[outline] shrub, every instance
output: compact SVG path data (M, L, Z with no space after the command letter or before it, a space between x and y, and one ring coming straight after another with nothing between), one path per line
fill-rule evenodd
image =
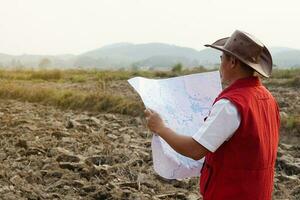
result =
M175 73L180 73L182 71L182 67L183 68L181 63L177 63L177 64L173 66L171 71Z

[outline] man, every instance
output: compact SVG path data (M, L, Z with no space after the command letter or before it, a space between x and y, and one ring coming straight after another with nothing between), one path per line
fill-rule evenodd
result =
M204 124L200 129L193 137L185 136L176 133L164 124L158 113L152 110L146 109L145 113L149 129L160 136L175 150L181 154L196 160L203 158L205 155L205 162L201 171L200 184L200 191L203 196L204 200L271 200L273 187L274 168L277 152L279 133L279 127L280 123L278 106L275 100L268 90L262 84L256 74L257 73L265 77L270 77L272 69L272 58L267 48L255 38L247 33L240 31L236 31L228 38L224 38L217 41L211 45L204 45L222 51L220 70L222 82L230 85L221 92L214 102L211 111Z

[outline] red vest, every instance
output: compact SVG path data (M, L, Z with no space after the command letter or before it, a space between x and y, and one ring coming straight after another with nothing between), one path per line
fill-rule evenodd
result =
M249 77L251 78L240 79L236 81L222 92L216 99L215 102L222 98L230 100L237 108L241 117L241 122L239 127L230 140L225 142L213 153L208 153L205 159L205 163L201 171L200 184L200 191L203 196L204 200L270 200L272 196L273 187L274 167L276 158L279 135L279 128L280 124L279 111L276 101L271 94L261 83L257 77Z

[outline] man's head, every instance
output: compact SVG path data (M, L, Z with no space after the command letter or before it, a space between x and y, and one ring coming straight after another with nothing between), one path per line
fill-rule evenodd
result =
M221 56L220 57L221 60L220 69L221 78L223 83L227 83L229 84L233 82L235 80L239 78L252 76L255 74L255 70L244 63L234 56L231 55L223 52Z
M254 71L258 72L260 74L265 77L270 77L272 70L272 59L271 55L266 47L257 39L253 36L247 33L237 30L229 37L218 40L210 45L205 45L205 46L214 48L223 51L222 60L220 69L222 77L222 79L226 82L230 81L234 75L238 75L239 74L243 76L249 75L253 75Z

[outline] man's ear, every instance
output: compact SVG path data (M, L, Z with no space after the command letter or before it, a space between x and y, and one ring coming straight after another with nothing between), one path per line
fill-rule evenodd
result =
M237 60L235 57L231 56L230 59L230 64L231 68L234 68L236 66Z

